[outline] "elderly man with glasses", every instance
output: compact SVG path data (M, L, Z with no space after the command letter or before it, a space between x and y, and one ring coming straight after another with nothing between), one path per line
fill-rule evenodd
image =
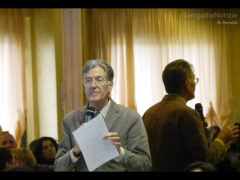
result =
M64 117L62 128L63 133L63 137L59 145L59 146L54 165L55 171L72 171L73 169L76 171L88 171L85 161L80 148L74 139L72 132L84 123L88 122L92 118L88 116L94 116L95 112L101 113L104 118L107 127L110 132L102 138L108 138L113 142L120 155L114 159L104 164L94 171L149 171L151 167L151 160L148 142L147 135L141 116L137 112L116 103L110 97L110 93L113 87L113 81L114 73L112 67L103 60L91 60L86 62L82 70L84 90L88 100L88 104L81 108L71 112Z

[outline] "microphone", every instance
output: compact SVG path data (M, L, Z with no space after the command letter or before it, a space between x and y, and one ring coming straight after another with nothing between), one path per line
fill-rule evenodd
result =
M95 109L92 107L88 106L85 112L86 112L86 122L90 121L94 116L95 118L96 113Z
M195 110L199 112L202 122L203 120L204 122L205 118L203 114L203 108L201 103L196 103L195 106Z

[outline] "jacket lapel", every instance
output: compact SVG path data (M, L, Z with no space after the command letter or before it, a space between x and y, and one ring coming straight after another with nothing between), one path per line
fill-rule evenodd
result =
M119 115L119 109L116 103L111 99L111 103L106 116L105 121L106 125L108 129L109 131L118 117Z

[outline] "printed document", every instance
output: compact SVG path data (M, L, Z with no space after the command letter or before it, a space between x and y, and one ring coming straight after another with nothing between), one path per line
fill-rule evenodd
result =
M92 171L99 167L105 163L113 159L118 156L119 156L119 153L114 145L113 145L111 140L107 139L103 139L104 135L108 133L108 129L107 128L104 120L101 114L100 114L94 118L90 121L84 124L77 129L77 130L73 131L73 135L77 142L80 148L86 163L89 171Z

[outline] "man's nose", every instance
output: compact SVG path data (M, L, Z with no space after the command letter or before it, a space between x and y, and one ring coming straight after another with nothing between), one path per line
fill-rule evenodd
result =
M93 79L90 85L90 86L94 86L94 88L97 84L96 80L94 79Z

